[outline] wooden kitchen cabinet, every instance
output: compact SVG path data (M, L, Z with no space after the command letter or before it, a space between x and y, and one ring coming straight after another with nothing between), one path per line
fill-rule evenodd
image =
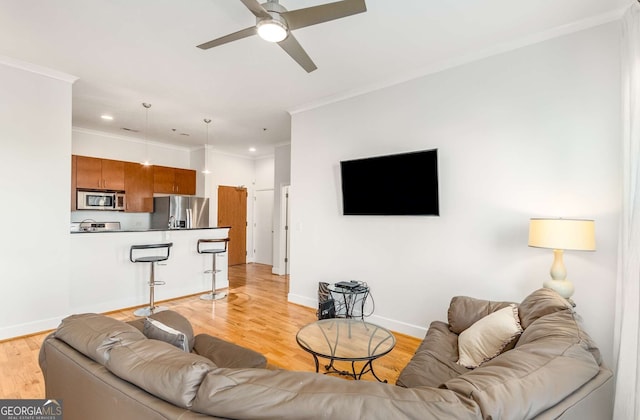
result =
M71 211L75 211L77 208L77 197L76 188L77 182L76 178L77 176L77 155L72 155L71 160L72 164L71 165Z
M189 195L196 195L196 171L194 170L175 168L175 181L176 189L178 194Z
M153 191L156 193L163 193L170 194L175 193L175 188L174 183L175 177L174 172L174 168L159 166L153 166Z
M125 190L124 173L124 162L120 161L81 156L75 156L76 168L76 188L121 191Z
M159 166L144 166L139 163L72 155L71 166L71 210L76 211L77 189L125 191L126 195L125 212L153 212L153 193L191 195L196 195L196 170Z
M176 168L160 166L153 166L153 191L156 193L189 195L195 195L196 191L196 171L187 169Z
M126 192L126 199L125 212L153 212L154 170L152 166L145 166L138 163L124 162L124 189Z

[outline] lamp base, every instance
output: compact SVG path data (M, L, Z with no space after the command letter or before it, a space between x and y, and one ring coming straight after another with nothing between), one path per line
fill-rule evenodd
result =
M564 298L569 299L573 295L574 291L574 287L571 281L567 280L555 280L551 279L544 282L543 287L551 289L555 291Z

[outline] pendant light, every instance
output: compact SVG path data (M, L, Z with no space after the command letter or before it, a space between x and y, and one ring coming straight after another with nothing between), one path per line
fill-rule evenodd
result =
M145 144L145 157L143 163L142 161L142 165L147 166L151 165L149 158L148 138L147 140L148 132L148 117L149 109L153 106L149 103L142 103L142 105L145 109L145 132L144 136Z
M206 144L204 149L205 151L205 165L203 170L202 171L203 174L210 174L211 172L209 169L208 163L209 145L209 123L211 123L211 119L206 118L203 120L206 124Z

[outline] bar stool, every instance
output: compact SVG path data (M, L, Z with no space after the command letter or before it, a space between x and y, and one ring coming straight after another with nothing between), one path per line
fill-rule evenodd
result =
M200 296L200 299L207 300L216 300L224 298L227 296L227 292L216 292L216 274L222 270L216 269L216 263L217 255L222 253L227 252L227 245L230 238L211 239L199 239L197 243L197 252L200 254L212 254L212 269L204 272L212 274L212 288L211 292ZM201 248L201 244L211 244L214 243L224 243L224 248Z
M159 306L155 306L154 299L154 288L158 285L164 285L165 281L155 281L155 266L157 262L168 260L173 243L160 243L158 244L132 245L130 248L130 261L134 263L150 263L150 276L149 280L150 302L148 307L141 308L134 311L134 315L139 316L147 316L168 309L167 307ZM154 255L142 255L134 258L134 251L139 255L144 250L149 250L153 249L164 252L162 254Z

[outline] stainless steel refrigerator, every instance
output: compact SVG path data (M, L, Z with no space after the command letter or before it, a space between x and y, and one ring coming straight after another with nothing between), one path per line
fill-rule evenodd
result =
M209 227L209 198L186 196L173 196L154 197L154 211L151 215L151 229L178 229L201 228Z

